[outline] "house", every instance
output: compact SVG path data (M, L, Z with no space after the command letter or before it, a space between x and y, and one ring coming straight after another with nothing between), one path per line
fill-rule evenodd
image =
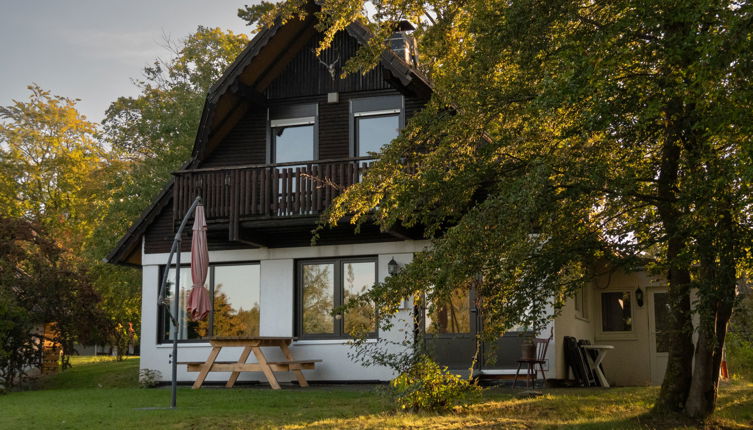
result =
M208 93L191 160L169 183L108 257L111 263L141 267L143 275L141 353L141 368L158 370L168 379L171 348L169 320L158 308L158 288L177 225L197 194L202 196L207 210L210 263L208 282L214 305L208 321L192 322L181 314L180 361L203 361L209 354L208 336L296 336L291 348L296 358L324 360L306 375L310 381L386 381L396 376L386 367L364 367L350 358L349 334L352 328L373 325L374 310L362 308L334 318L329 312L346 298L387 277L391 260L403 266L429 245L415 229L397 228L383 233L374 226L364 226L358 235L346 224L323 232L315 247L310 245L312 228L338 190L321 182L347 186L357 181L373 160L370 155L389 142L431 96L431 85L414 67L414 48L407 25L397 28L389 49L382 53L380 64L368 73L339 78L340 68L370 36L365 27L355 22L336 35L331 46L318 59L313 52L320 39L312 14L303 21L295 20L260 31ZM437 360L453 369L468 369L476 349L475 338L480 319L468 295L460 293L447 305L424 317L425 327L415 331L412 304L406 301L390 331L374 332L372 336L393 341L396 349L406 337L416 334L429 345ZM644 309L635 305L632 325L601 327L600 302L613 312L612 297L589 289L542 333L555 333L547 354L549 377L566 378L561 341L566 334L598 341L630 342L626 333L645 329L637 320ZM480 362L479 369L490 375L511 375L520 356L521 333L512 331L490 345L481 345L482 356L497 356ZM607 357L607 374L625 384L648 382L644 376L624 379L610 373L611 357ZM189 261L190 240L186 231L181 261ZM623 289L610 286L610 291L634 293L631 276ZM192 382L197 376L181 368L177 379ZM243 373L239 380L263 380L263 374ZM180 298L182 306L191 283L183 282ZM227 380L227 375L211 373L208 380ZM180 279L190 280L190 270L183 266Z

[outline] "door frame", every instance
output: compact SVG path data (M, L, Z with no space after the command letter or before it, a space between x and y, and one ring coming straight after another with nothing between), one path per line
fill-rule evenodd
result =
M442 366L447 366L451 369L455 370L469 368L477 346L478 338L477 334L480 327L479 313L477 308L475 288L471 288L468 294L469 324L469 332L463 333L444 333L430 334L426 332L426 321L427 305L424 299L421 306L417 308L420 314L416 321L419 326L416 331L427 353ZM430 345L433 343L442 343L442 341L448 342L469 343L474 344L473 348L469 351L471 359L468 363L468 367L463 366L459 367L453 363L440 361L437 350L432 351L431 347L437 348L437 345ZM479 351L480 359L483 351ZM476 368L480 368L478 362Z
M658 375L659 371L658 367L660 356L665 362L668 358L668 352L656 352L656 330L655 307L655 294L660 293L668 294L668 289L663 286L659 287L646 287L648 318L648 343L649 365L649 376L652 385L655 385L658 380L660 385L664 375ZM666 365L664 370L666 371Z

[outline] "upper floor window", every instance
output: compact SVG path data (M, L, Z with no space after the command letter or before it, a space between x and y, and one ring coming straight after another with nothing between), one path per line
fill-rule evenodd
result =
M283 163L313 160L317 158L317 123L316 118L317 108L315 104L283 106L270 109L270 162L277 163Z
M404 113L402 96L385 96L351 100L351 123L350 127L353 145L351 154L356 157L362 157L380 153L385 145L389 144L399 133L404 124Z

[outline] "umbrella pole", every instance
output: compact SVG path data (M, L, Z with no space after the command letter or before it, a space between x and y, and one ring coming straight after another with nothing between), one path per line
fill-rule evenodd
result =
M189 218L193 213L195 209L202 201L200 196L197 196L193 203L184 216L175 236L168 259L166 268L164 272L158 295L158 302L160 307L166 304L163 301L167 283L168 273L170 269L173 255L176 255L176 276L175 289L173 299L172 308L169 312L172 323L173 346L170 362L172 366L171 391L171 408L176 408L177 392L177 347L180 321L179 320L180 266L180 261L182 234Z
M181 322L179 315L180 272L181 244L180 231L176 237L177 247L178 251L176 255L176 273L175 292L172 311L176 318L176 320L173 325L173 339L171 363L172 367L171 392L171 408L176 408L177 396L177 364L178 342L179 329ZM185 215L187 219L191 211Z

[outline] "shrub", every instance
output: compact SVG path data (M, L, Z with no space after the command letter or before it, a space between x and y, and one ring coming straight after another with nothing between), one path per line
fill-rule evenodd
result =
M25 381L27 371L41 366L41 357L39 347L40 341L28 311L17 305L15 299L6 293L0 287L0 394Z
M401 374L389 383L395 396L396 402L400 409L416 411L420 410L439 411L449 410L456 406L464 406L479 395L482 389L474 382L462 378L458 375L450 373L446 367L442 367L425 355L421 355L409 370Z
M753 380L753 294L748 290L738 303L733 314L725 345L727 355L728 367L731 374L745 378L749 380Z
M726 348L728 363L728 367L731 374L743 377L748 380L753 380L753 342L738 333L730 332L727 338Z
M141 388L150 388L155 387L158 385L162 378L161 372L157 370L151 369L141 369L139 372L139 384Z

